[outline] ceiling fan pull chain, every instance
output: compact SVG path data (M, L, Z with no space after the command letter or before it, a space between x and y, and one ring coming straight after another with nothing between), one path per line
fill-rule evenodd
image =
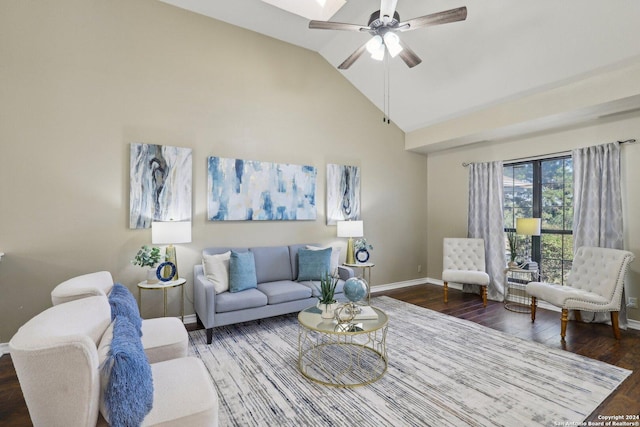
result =
M389 61L389 57L388 52L385 52L384 63L384 100L383 104L384 112L383 122L390 124L390 89L389 66L390 68Z

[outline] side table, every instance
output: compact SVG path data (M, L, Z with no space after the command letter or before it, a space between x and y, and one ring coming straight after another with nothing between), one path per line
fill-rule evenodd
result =
M164 316L167 317L167 289L177 287L181 287L181 319L184 324L184 286L183 286L186 282L186 278L178 278L180 279L164 282L160 282L153 284L148 284L146 280L137 284L138 288L138 300L139 310L142 312L141 304L142 306L141 292L143 289L148 290L163 290L164 294Z
M371 281L371 269L376 265L373 263L345 263L342 265L353 268L358 268L362 269L362 278L366 281L368 286L367 299L367 304L370 305Z
M531 298L526 292L526 287L527 283L538 280L539 270L530 270L518 268L508 268L504 270L505 276L505 293L504 304L506 309L520 313L530 313L531 307Z

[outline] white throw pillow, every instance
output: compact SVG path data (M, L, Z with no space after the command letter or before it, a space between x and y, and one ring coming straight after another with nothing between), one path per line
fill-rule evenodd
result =
M332 251L331 252L330 266L330 270L332 274L337 274L338 264L339 266L340 250L342 250L338 247L331 247ZM307 245L306 248L312 250L319 250L326 249L326 248Z
M229 263L231 252L229 251L222 254L212 255L203 255L203 259L202 261L205 277L213 283L216 294L230 290L229 289Z

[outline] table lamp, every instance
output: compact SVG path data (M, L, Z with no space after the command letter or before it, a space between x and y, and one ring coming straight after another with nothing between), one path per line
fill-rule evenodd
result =
M176 250L173 244L186 243L191 243L191 221L174 221L158 222L154 221L152 224L152 244L167 244L165 260L175 265L175 273L172 280L176 280L179 278L178 271L178 266L176 254Z
M337 221L337 237L349 237L347 248L346 257L346 264L355 264L354 252L354 248L353 237L363 237L363 221L360 220L356 221Z
M541 218L516 218L516 233L520 235L531 236L541 236ZM528 244L526 258L525 262L531 262L530 253L530 244Z

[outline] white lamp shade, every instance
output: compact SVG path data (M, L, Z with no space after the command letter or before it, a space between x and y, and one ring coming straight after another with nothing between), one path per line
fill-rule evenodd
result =
M152 244L166 244L191 243L191 221L168 221L166 222L152 222Z
M536 236L540 236L541 232L541 218L516 218L516 233L520 235Z
M356 221L337 221L337 237L363 237L363 221L360 220Z

